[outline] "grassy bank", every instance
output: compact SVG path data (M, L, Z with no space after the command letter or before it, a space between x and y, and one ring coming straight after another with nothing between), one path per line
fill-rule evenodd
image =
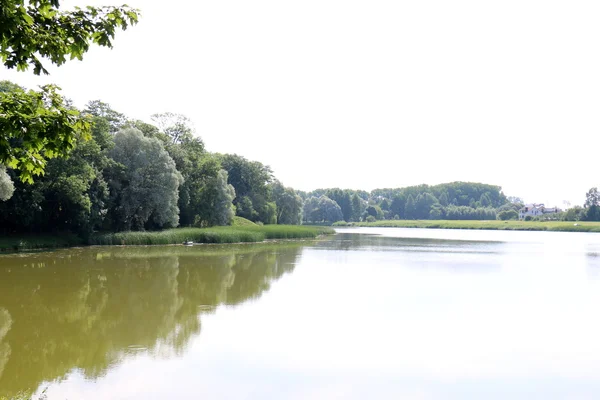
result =
M58 248L86 245L155 245L178 244L188 241L196 243L240 243L259 242L275 239L312 239L324 234L333 234L335 230L325 227L282 225L270 225L260 226L255 224L242 226L227 226L208 228L177 228L154 232L124 232L97 234L93 235L86 241L72 234L40 235L17 235L0 237L0 251L17 251Z
M600 232L600 222L582 222L560 221L501 221L497 220L485 221L457 220L387 220L383 221L354 223L348 226L371 227L392 227L415 228L448 229L472 229L497 230L546 231L592 232Z
M320 235L333 233L333 229L321 227L312 227L285 225L268 225L264 226L251 225L247 226L231 226L207 228L178 228L155 232L124 232L93 235L89 240L89 244L94 245L154 245L177 244L189 241L196 243L229 243L252 242L261 242L268 239L296 239L315 238Z

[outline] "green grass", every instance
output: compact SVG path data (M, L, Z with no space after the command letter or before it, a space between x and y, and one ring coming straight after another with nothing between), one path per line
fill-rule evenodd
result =
M236 216L234 216L232 220L232 226L258 226L257 224L249 220L242 217Z
M155 232L124 232L93 235L89 240L89 244L96 245L154 245L177 244L187 241L192 241L196 243L227 243L260 242L270 239L296 239L315 238L320 235L334 233L333 229L322 227L312 227L285 225L271 225L261 226L256 225L252 226L231 226L207 228L178 228Z
M544 221L501 221L497 220L485 221L459 220L386 220L369 223L363 222L359 223L355 223L351 226L368 227L393 227L416 228L458 229L508 230L539 231L558 231L581 232L600 232L600 222Z

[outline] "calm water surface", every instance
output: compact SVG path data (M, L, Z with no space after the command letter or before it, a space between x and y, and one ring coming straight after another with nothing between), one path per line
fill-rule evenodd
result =
M367 399L600 399L600 234L400 229L350 228L319 242L231 246L101 247L28 254L0 255L0 397L23 392L38 394L45 388L48 399Z

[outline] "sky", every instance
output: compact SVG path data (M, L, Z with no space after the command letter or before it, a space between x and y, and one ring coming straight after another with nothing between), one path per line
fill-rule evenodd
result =
M283 184L302 190L335 187L369 190L376 188L469 181L500 185L506 195L563 207L564 200L581 205L589 188L600 185L598 134L600 130L600 24L600 3L596 1L511 0L499 1L314 0L292 1L271 0L185 1L132 0L127 3L143 12L139 24L116 36L113 49L93 48L80 60L49 69L50 77L34 77L33 73L0 69L0 77L31 88L50 81L59 85L78 107L98 98L130 117L150 121L150 114L168 111L187 115L210 151L238 154L270 166ZM122 4L111 0L64 1L61 6Z

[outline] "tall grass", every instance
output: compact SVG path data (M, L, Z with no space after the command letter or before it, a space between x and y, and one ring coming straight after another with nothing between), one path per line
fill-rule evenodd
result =
M206 228L178 228L155 232L128 232L110 233L93 235L89 240L89 244L96 245L154 245L177 244L189 241L197 243L228 243L261 242L268 239L292 239L315 238L320 235L334 233L333 229L322 227L312 227L280 225L253 226L233 226Z
M580 232L600 232L600 222L585 222L555 221L510 221L488 220L477 221L475 220L387 220L368 223L353 223L353 226L368 227L393 227L416 228L458 229L508 230L541 231L557 231Z

